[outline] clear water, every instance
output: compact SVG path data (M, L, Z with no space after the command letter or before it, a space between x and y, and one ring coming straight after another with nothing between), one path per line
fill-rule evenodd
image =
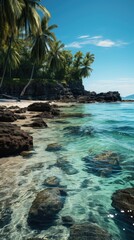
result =
M87 221L94 222L112 234L112 240L132 240L134 232L134 223L128 224L122 219L116 219L117 213L111 205L111 196L117 189L121 189L129 187L134 187L134 103L119 103L99 104L81 104L73 107L61 109L67 113L75 113L91 114L91 116L86 115L82 118L75 117L61 118L60 124L54 120L47 120L49 128L45 129L29 129L34 139L34 149L32 154L28 157L24 157L20 156L0 159L0 207L1 211L0 224L0 239L5 240L24 240L33 237L39 237L45 239L50 239L67 240L69 235L69 229L63 226L61 221L61 217L67 215L71 216L78 224ZM50 176L57 176L60 180L61 185L66 186L68 194L64 207L60 212L57 220L55 224L46 230L38 230L31 229L27 224L27 220L28 212L37 192L44 189L43 181ZM90 164L90 160L94 159L99 154L106 153L111 152L116 153L119 159L119 169L115 169L115 171L107 170L107 167L99 167L96 171L95 166ZM49 152L45 149L49 143L58 143L62 145L61 151L55 152ZM60 167L56 164L58 159L68 162L68 168L64 168Z

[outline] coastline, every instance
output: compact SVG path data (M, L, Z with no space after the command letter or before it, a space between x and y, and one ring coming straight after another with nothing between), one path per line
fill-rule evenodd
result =
M108 240L108 232L114 235L114 239L118 240L120 236L118 228L110 218L111 215L116 217L116 212L113 207L111 214L111 196L118 189L131 187L131 169L125 169L126 164L126 159L121 155L125 154L130 165L132 161L130 147L124 148L124 144L120 146L126 137L123 132L118 131L125 131L119 123L122 119L122 102L86 104L68 103L51 101L51 104L62 106L61 111L65 111L66 115L59 118L43 119L48 123L48 128L39 128L23 127L24 123L30 124L33 115L41 112L30 112L20 113L28 117L25 119L18 119L12 123L19 125L33 136L34 147L33 151L25 152L15 157L1 158L1 163L0 167L1 175L2 202L9 198L8 208L12 208L13 214L8 213L13 217L9 221L10 228L5 230L5 237L9 230L12 239L18 240L20 235L26 240L39 238L40 239L55 239L54 236L62 240L69 240L69 234L72 234L71 226L81 229L83 235L91 226L98 236L101 231L106 231L106 239ZM37 233L36 229L31 230L31 221L36 221L36 217L31 216L31 212L35 211L34 206L35 198L39 205L43 204L39 199L43 196L39 194L51 195L49 201L54 204L52 196L60 197L59 187L62 191L62 198L65 202L63 208L63 203L59 202L61 207L53 226L53 221L49 228L41 230ZM23 102L5 103L14 107L18 105L22 107L41 101L21 101ZM111 162L107 162L108 170L104 163L106 156ZM124 114L124 123L126 127L127 114ZM55 185L59 180L61 185ZM126 109L129 103L124 105ZM90 160L96 159L96 163ZM37 215L37 226L38 224L38 213ZM119 128L115 128L117 123ZM92 226L91 222L96 222ZM66 228L66 224L71 224ZM110 134L112 129L113 135ZM81 111L82 115L78 115ZM117 112L121 114L117 116ZM131 142L131 134L130 136L130 144ZM129 177L130 181L126 181ZM51 189L50 193L48 188ZM65 222L69 220L69 223Z

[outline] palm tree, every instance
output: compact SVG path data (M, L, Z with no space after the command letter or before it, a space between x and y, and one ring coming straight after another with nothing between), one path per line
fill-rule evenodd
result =
M94 54L90 54L89 52L87 53L86 54L86 55L83 60L80 72L80 76L85 78L89 76L90 76L91 71L92 73L92 68L90 66L94 61Z
M18 28L23 30L24 28L25 35L27 35L31 34L31 33L36 35L40 30L41 33L41 20L40 16L38 12L38 10L42 10L40 11L44 13L43 14L50 17L50 13L49 12L45 7L40 4L39 5L40 0L23 0L24 4L24 6L21 13L20 17L18 19L17 24Z
M54 78L56 71L61 69L64 65L65 61L65 56L63 52L64 44L59 41L54 41L51 46L51 50L49 51L48 58L48 71L51 76L51 78Z
M2 86L5 75L8 62L8 58L10 53L12 43L14 39L18 33L20 29L23 30L24 28L26 36L28 33L36 34L41 31L41 23L37 8L39 8L45 14L49 16L50 16L50 14L46 8L39 4L40 0L0 0L0 26L2 30L0 36L0 43L4 43L4 44L8 45L8 52L7 50L5 61L3 73L0 84L0 89ZM3 29L5 28L6 30Z
M58 26L56 25L54 25L48 26L49 17L45 15L41 22L41 30L42 32L40 34L40 30L36 35L36 36L32 35L33 43L31 54L31 59L33 63L33 65L30 78L28 82L21 92L20 96L21 98L24 94L27 88L31 83L33 79L34 70L36 65L40 65L43 63L46 56L48 52L51 49L53 41L57 40L56 39L55 34L50 31Z
M3 73L0 84L0 88L1 88L4 78L6 70L8 63L8 59L11 48L12 42L14 38L17 34L17 29L16 22L20 15L23 7L24 6L22 1L14 0L0 0L0 30L1 28L0 36L1 52L3 48L6 49L7 49L6 54L5 60ZM8 45L8 49L7 47Z

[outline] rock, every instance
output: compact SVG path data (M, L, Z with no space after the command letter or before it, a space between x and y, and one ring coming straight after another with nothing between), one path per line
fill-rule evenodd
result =
M114 214L114 220L120 230L122 239L133 239L134 235L133 236L134 220L134 188L128 188L124 189L118 190L112 195L112 206L115 208L114 213L113 212L111 213ZM122 230L125 229L125 231Z
M47 145L46 151L51 151L49 152L53 151L51 152L55 151L53 152L58 151L62 150L62 146L60 144L56 143L51 143L53 144L48 144L48 147Z
M32 123L28 124L23 124L24 127L28 127L39 128L45 128L43 127L47 128L48 127L46 123L44 122L42 118L37 118L39 119L35 119Z
M96 95L96 101L103 102L112 102L121 101L121 98L119 92L115 91L111 92L113 91L110 91L106 93L100 93Z
M48 188L38 193L34 201L33 202L28 215L28 223L30 226L34 226L36 228L44 227L52 223L54 219L55 219L57 214L63 207L65 199L66 193L63 189L57 188Z
M50 112L52 107L51 106L48 102L42 103L44 102L36 102L32 104L27 107L27 110L29 111L42 112L46 112L44 111L49 112Z
M87 239L94 240L112 240L112 239L109 233L105 230L99 227L98 225L90 223L85 223L81 224L74 224L70 229L70 235L68 239L69 240L89 240Z
M27 151L31 149L33 145L33 140L32 136L31 136L27 133L22 130L21 129L21 128L16 125L12 125L11 123L0 123L0 157L4 157L13 155L17 155L21 153L23 151Z
M17 119L22 119L20 120L26 119L26 116L25 115L21 115L15 114L15 115Z
M0 210L1 208L0 213L0 228L2 228L6 225L10 223L12 214L12 211L9 203L7 201L2 204L3 205L5 206L1 206L1 204L0 205Z
M120 155L119 155L116 153L110 151L106 151L104 152L93 157L94 156L88 156L83 158L86 164L86 168L88 172L90 172L99 176L105 177L109 177L113 174L115 173L119 173L121 170L121 168L119 164L120 160Z
M34 103L28 106L28 111L42 112L42 113L35 116L33 117L46 118L53 118L59 116L60 112L61 111L57 108L56 107L55 105L51 105L47 102L45 103L39 102L35 102L37 103Z
M63 130L67 132L67 135L69 133L70 134L82 136L89 135L87 136L92 136L94 132L94 131L93 127L89 126L83 126L85 127L81 126L67 126L69 127L65 127Z
M12 112L8 110L1 110L0 113L0 122L13 122L17 120L17 116Z
M116 210L124 212L124 214L131 216L133 216L134 218L134 188L127 188L125 189L117 190L114 194L113 192L112 199L112 205Z
M55 165L60 168L63 170L61 171L63 171L68 175L73 175L78 173L78 170L73 167L67 160L61 157L61 158L58 159L56 164Z
M14 113L18 113L16 114L22 113L26 113L27 108L19 108L18 106L18 109L14 110Z
M65 118L78 118L89 117L93 116L90 114L76 113L62 113L61 112L60 117Z
M55 177L57 176L53 176L51 177L47 177L49 178L45 179L44 184L45 185L49 187L58 187L60 182L59 178Z
M62 216L62 221L64 226L69 227L73 225L74 223L74 221L72 217L70 216Z

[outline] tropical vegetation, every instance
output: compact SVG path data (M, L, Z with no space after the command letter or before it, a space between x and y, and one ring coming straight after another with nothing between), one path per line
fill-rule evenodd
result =
M49 21L51 16L48 10L42 5L40 0L0 0L0 90L2 87L4 79L19 79L18 84L24 80L22 79L29 79L28 81L20 93L20 96L24 96L23 95L33 79L46 79L50 81L56 80L58 82L63 83L61 82L68 83L71 81L77 81L81 80L86 77L90 76L92 69L90 67L94 60L94 55L89 52L84 55L80 50L73 55L71 51L67 50L64 45L61 41L57 40L56 36L53 31L57 26L56 24L52 25L49 25ZM41 10L42 14L39 14Z

